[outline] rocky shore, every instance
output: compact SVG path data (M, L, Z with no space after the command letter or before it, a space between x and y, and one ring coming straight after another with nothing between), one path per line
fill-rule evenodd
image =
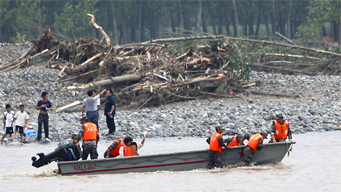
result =
M316 76L271 74L260 72L252 72L250 81L259 81L263 83L259 86L250 88L246 91L254 89L271 92L278 92L292 94L298 94L299 98L287 98L271 96L266 96L249 94L230 98L198 100L172 104L159 107L125 111L118 109L115 116L116 128L115 135L105 136L108 132L103 111L100 111L99 125L101 138L111 139L130 135L135 138L142 137L144 132L148 132L149 137L203 137L210 136L218 124L226 128L227 133L232 134L239 132L255 132L261 129L269 129L275 112L282 112L285 119L287 119L294 134L316 131L325 131L340 130L341 123L341 80L340 76ZM38 66L25 69L16 69L0 73L0 104L3 112L7 103L11 104L13 111L17 111L20 104L26 104L26 111L30 114L29 126L37 130L37 122L38 112L35 108L42 91L47 91L54 108L79 100L83 100L86 96L86 90L80 91L70 91L62 92L60 88L79 84L72 82L57 82L59 71L46 68L43 63ZM79 121L81 114L79 110L71 113L50 111L50 140L57 141L67 138L73 133L78 132L81 128ZM8 62L24 52L28 45L0 44L0 63ZM2 128L1 135L5 132Z

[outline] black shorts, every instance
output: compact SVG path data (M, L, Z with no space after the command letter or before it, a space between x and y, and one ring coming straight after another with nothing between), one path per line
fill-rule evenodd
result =
M21 134L25 133L24 132L23 129L24 128L20 126L16 126L15 130Z
M5 131L6 129L5 134L13 134L13 127L7 127L6 126Z

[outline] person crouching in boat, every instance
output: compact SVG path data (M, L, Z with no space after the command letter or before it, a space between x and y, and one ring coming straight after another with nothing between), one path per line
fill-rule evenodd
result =
M291 131L289 127L289 124L287 120L284 120L282 113L277 113L276 115L276 119L274 120L273 121L271 129L271 139L269 142L269 143L274 142L274 143L279 142L285 142L285 141L288 137L290 142L292 139L292 135Z
M259 133L255 134L250 137L248 142L244 150L243 149L244 165L249 166L253 160L254 154L257 150L259 151L262 149L263 145L263 141L266 137L267 139L267 132L264 130L262 130L261 133Z
M240 133L236 135L228 138L223 141L228 145L226 146L232 147L244 145L244 140L249 140L250 136L248 133L242 134Z
M82 137L83 142L82 146L83 150L82 156L82 160L86 160L90 153L90 158L92 159L96 159L98 158L97 145L99 139L97 129L97 125L91 122L88 122L86 117L82 117L80 121L83 126L83 130L80 131L79 135L83 136Z
M31 158L32 162L32 166L38 168L42 166L46 165L53 161L72 161L77 160L81 158L81 150L79 146L79 144L80 136L77 134L73 134L71 138L64 141L58 143L58 147L52 152L46 155L43 153L38 153L39 159L38 159L34 156Z
M127 136L123 139L115 139L105 152L104 154L104 158L107 158L116 157L120 155L120 150L124 145L130 147L131 143L133 142L133 138L129 136Z
M215 127L216 131L205 141L210 145L209 148L209 161L207 167L209 169L211 169L215 167L219 167L222 168L223 166L221 160L222 152L222 148L230 149L230 147L226 146L223 139L222 135L221 135L224 129L220 126Z

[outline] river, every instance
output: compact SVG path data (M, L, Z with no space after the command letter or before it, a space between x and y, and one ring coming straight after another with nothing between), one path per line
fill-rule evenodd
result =
M298 135L293 135L293 140L297 142L294 146L290 156L286 156L281 163L249 167L227 168L209 170L203 169L190 171L176 172L162 171L158 172L144 173L107 174L95 175L67 176L54 175L53 170L57 168L57 164L53 163L39 169L32 167L30 157L39 152L50 153L56 148L57 143L41 144L33 143L22 146L15 144L0 146L0 191L23 191L27 192L48 191L119 191L208 191L286 191L340 191L341 185L341 131L335 132L314 132ZM208 149L204 138L147 138L145 146L138 152L142 155L201 149ZM99 150L100 158L103 158L103 152L111 142L102 140L99 144Z

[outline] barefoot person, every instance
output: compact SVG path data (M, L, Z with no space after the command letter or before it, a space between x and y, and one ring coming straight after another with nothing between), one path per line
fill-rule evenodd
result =
M22 103L19 108L20 108L20 111L16 112L15 117L14 115L14 119L12 123L13 125L15 121L16 126L15 131L13 136L13 140L14 140L16 133L19 132L20 136L20 143L23 144L24 130L24 128L27 124L28 118L29 120L29 115L24 111L25 109L25 107Z
M1 145L3 142L4 138L8 135L10 135L10 138L12 138L13 131L13 127L12 123L14 118L14 112L11 111L11 107L10 104L6 104L6 112L4 112L3 125L4 125L3 127L5 130L5 134L2 136L1 141Z

